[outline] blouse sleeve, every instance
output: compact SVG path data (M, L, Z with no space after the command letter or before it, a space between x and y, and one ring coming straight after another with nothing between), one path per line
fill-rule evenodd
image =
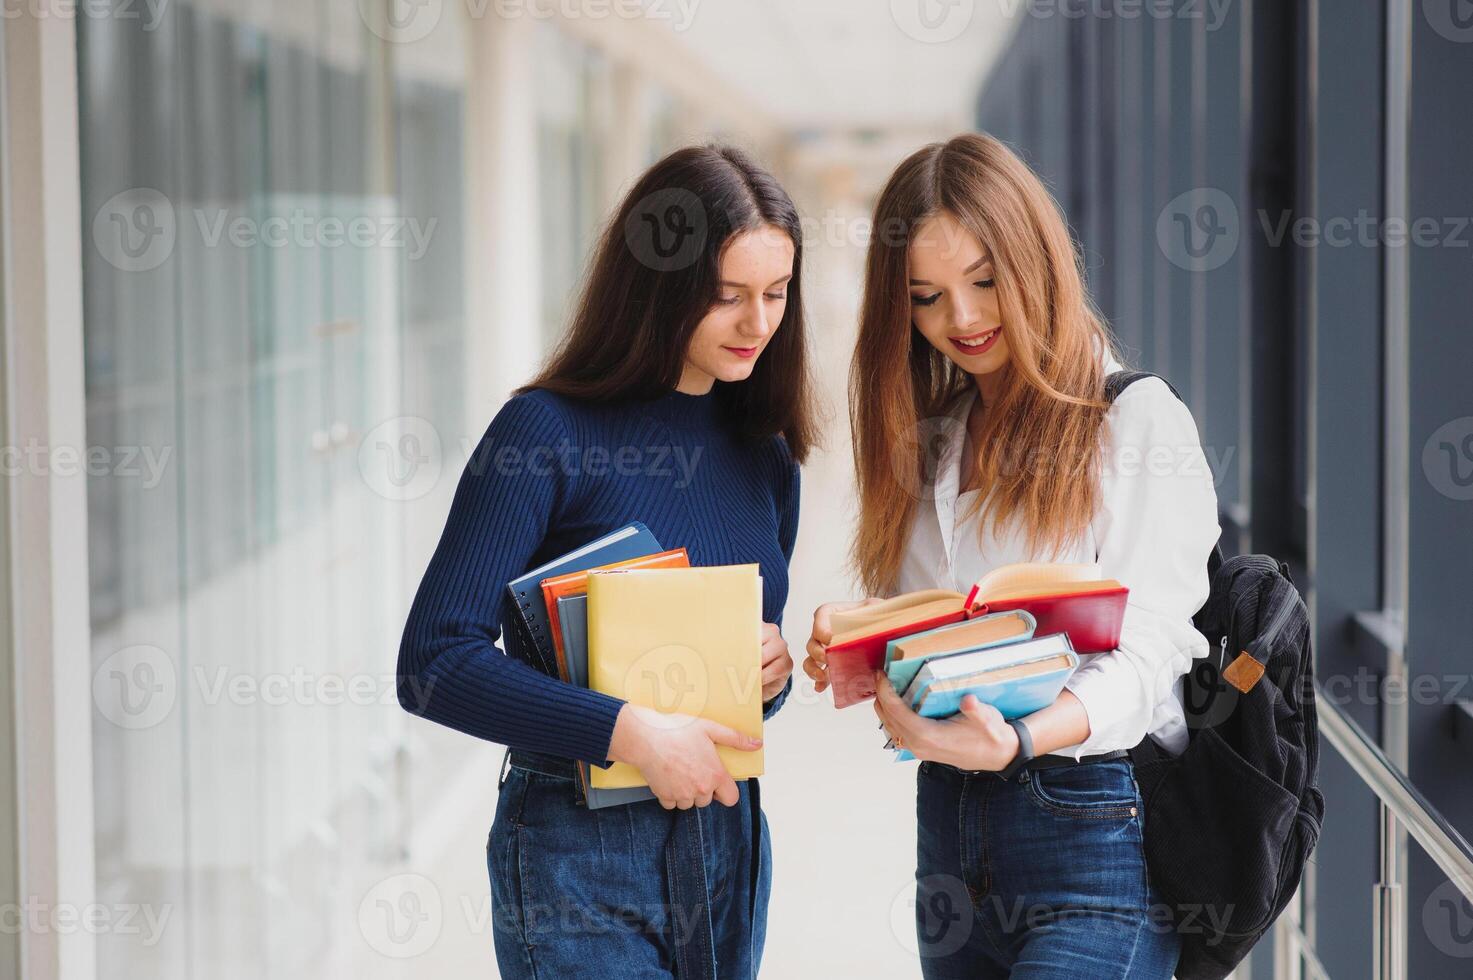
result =
M1088 738L1070 751L1075 758L1134 746L1149 732L1156 707L1175 694L1176 681L1189 671L1193 658L1206 655L1208 642L1190 621L1208 596L1207 559L1220 534L1215 488L1191 412L1159 378L1147 378L1127 387L1107 413L1108 435L1102 473L1102 505L1092 524L1102 573L1130 588L1119 646L1080 667L1066 685L1084 705L1091 726Z
M506 584L525 571L570 494L572 479L553 454L570 436L565 420L535 394L512 398L491 422L462 473L442 536L417 591L402 636L397 669L399 702L409 712L477 737L523 749L605 765L615 721L624 702L601 693L573 686L509 657L494 645L501 635L508 608Z

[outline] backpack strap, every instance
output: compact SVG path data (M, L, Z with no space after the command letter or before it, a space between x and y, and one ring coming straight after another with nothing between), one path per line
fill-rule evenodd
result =
M1178 399L1184 401L1175 387L1165 378L1148 371L1121 370L1108 375L1105 379L1105 401L1112 404L1127 387L1139 380L1154 377L1159 378Z
M1185 403L1177 389L1166 379L1152 372L1135 370L1120 370L1106 376L1104 386L1105 401L1112 405L1124 390L1137 381L1152 377L1160 378L1177 398ZM1215 545L1208 559L1208 574L1210 583L1225 560L1220 541Z

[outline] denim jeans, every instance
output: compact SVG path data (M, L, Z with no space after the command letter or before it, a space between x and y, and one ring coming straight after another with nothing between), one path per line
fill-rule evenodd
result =
M1122 759L1021 772L1007 782L990 773L970 775L940 764L921 763L917 779L918 851L916 917L922 973L929 980L1011 977L1015 980L1117 980L1170 980L1177 961L1180 939L1165 916L1166 907L1149 883L1143 852L1141 802L1130 761Z
M574 780L551 765L546 773L512 765L503 784L486 850L493 902L493 928L498 966L505 980L598 976L600 980L707 975L723 979L756 977L763 945L771 874L770 847L754 781L738 782L742 800L732 808L718 803L693 811L666 811L655 800L591 811L577 804ZM693 888L697 901L683 900Z

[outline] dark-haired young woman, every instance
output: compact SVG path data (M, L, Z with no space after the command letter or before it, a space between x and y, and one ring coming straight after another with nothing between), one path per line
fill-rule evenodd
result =
M678 150L644 173L613 216L596 250L570 330L544 370L501 408L471 456L405 627L398 667L401 703L411 712L511 749L487 848L497 960L502 977L752 977L760 962L770 881L770 853L755 780L734 784L715 751L718 744L753 750L758 744L720 725L655 712L561 682L508 630L504 654L493 646L507 620L506 583L531 568L636 519L666 547L686 547L693 565L759 563L764 588L763 697L767 717L785 699L793 663L779 632L797 526L799 469L813 438L800 285L802 232L794 205L775 179L737 149L706 147ZM648 780L658 800L591 811L579 804L574 761L633 763Z

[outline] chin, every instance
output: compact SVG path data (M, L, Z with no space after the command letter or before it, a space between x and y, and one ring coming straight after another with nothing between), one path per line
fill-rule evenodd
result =
M723 382L738 382L747 380L753 373L755 366L755 358L752 363L736 365L725 368L715 376Z
M964 372L973 377L980 377L993 374L1007 368L1011 360L1010 351L1004 346L998 346L980 358L969 358L962 356L954 356L948 351L948 357Z
M766 352L759 350L755 356L749 359L739 358L724 351L719 352L714 359L715 363L708 370L713 377L722 382L739 382L748 379L752 374L758 361Z
M981 377L994 374L1005 369L1009 363L1008 358L1004 356L993 362L989 361L982 364L964 365L958 365L967 373L974 377Z

